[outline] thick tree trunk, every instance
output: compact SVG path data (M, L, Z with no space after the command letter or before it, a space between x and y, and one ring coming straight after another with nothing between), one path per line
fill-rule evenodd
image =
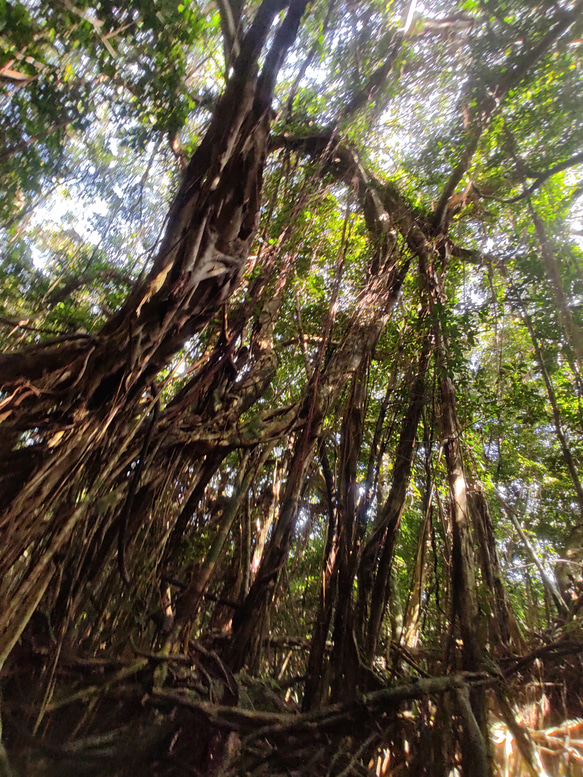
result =
M442 373L440 379L441 427L450 493L450 515L452 535L452 577L451 581L453 606L452 626L457 620L462 641L461 660L463 670L471 672L478 671L481 665L484 640L480 632L481 620L477 597L475 559L469 516L467 489L459 437L460 429L457 417L455 390L450 376L444 341L438 345L441 356L437 367ZM467 706L460 701L465 731L461 744L463 773L465 777L475 774L489 775L489 770L484 763L488 735L486 697L483 689L475 689L469 695ZM477 772L477 762L483 767Z
M286 6L285 0L263 0L252 24L242 41L232 76L218 105L208 131L188 166L182 184L168 216L166 231L151 271L119 312L97 334L79 343L33 349L23 354L0 355L1 388L7 393L1 411L4 457L24 432L32 428L40 438L37 467L31 466L28 480L6 508L0 529L5 544L7 531L13 544L12 562L2 569L2 600L8 603L0 618L0 666L4 661L50 582L55 570L54 558L68 541L77 524L87 516L89 500L106 489L117 460L103 462L96 478L94 468L113 438L124 453L137 429L131 427L143 389L190 336L202 328L238 285L257 225L271 116L270 106L277 73L296 34L308 0L292 0L285 17L275 34L260 75L258 62L277 14ZM70 491L72 508L64 510L63 496ZM21 555L36 542L36 549L25 558Z
M454 386L449 374L440 377L441 427L450 493L450 514L452 525L452 583L454 617L458 620L462 641L462 667L468 671L476 671L480 664L480 657L483 644L480 640L478 628L479 622L479 611L477 598L474 550L467 497L467 486L464 471L459 434ZM448 368L442 361L438 368L443 371Z
M474 672L481 668L484 647L477 593L476 564L468 501L468 491L464 468L455 389L452 377L447 337L440 319L440 310L444 303L443 283L449 259L449 254L445 245L442 250L428 255L419 255L421 277L424 290L427 295L434 328L436 367L438 378L441 436L450 494L449 517L452 542L451 559L452 633L457 625L461 639L461 666L465 671ZM479 762L481 774L487 775L487 764L484 760L488 738L486 697L483 689L475 689L470 694L467 706L463 698L458 699L465 731L461 743L463 775L470 777Z

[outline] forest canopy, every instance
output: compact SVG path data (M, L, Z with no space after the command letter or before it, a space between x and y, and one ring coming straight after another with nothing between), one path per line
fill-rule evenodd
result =
M495 0L191 0L0 2L0 680L2 691L1 775L400 775L580 774L583 750L570 720L583 717L583 636L579 622L583 570L583 2Z

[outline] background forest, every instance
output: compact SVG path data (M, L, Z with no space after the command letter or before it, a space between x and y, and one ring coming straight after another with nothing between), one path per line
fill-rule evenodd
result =
M191 0L29 0L0 3L0 616L1 718L0 775L413 775L450 776L583 774L583 646L579 608L583 585L583 0Z

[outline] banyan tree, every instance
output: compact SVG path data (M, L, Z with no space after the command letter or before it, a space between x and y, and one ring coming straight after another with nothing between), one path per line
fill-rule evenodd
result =
M582 774L583 671L580 600L583 590L583 242L583 2L308 0L138 0L134 2L29 0L0 4L0 236L0 665L2 736L0 775L407 775Z

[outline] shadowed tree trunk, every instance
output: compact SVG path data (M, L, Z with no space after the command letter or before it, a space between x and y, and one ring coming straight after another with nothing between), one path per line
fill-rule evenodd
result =
M275 81L289 46L293 42L308 0L293 0L275 34L260 73L258 62L275 18L286 5L283 0L264 0L242 42L226 91L218 103L209 129L191 160L170 212L160 250L146 279L133 292L121 310L94 336L68 345L50 346L0 357L2 387L7 396L2 404L3 431L2 456L7 458L12 447L32 427L39 431L43 439L31 456L40 452L37 463L25 467L32 474L6 509L0 526L5 544L7 531L15 553L2 559L2 599L10 603L0 618L0 666L19 636L55 573L54 556L66 545L77 524L86 517L90 494L106 487L116 462L102 463L95 478L94 469L110 439L115 439L122 452L137 430L131 426L142 390L190 335L200 330L237 287L257 227ZM84 481L91 484L85 499L78 503L65 497L82 492ZM25 560L20 554L34 546L35 550Z
M357 688L360 659L356 640L352 596L359 549L364 529L357 490L358 464L362 444L366 394L370 355L366 352L354 376L342 423L338 468L337 509L338 532L336 561L337 571L336 609L334 619L332 654L330 660L332 670L331 701L337 701L341 698L353 699Z
M423 340L419 360L413 372L409 404L402 422L399 440L396 451L390 492L381 512L378 525L364 548L359 565L359 588L372 591L364 648L364 659L370 664L374 656L389 595L390 572L400 519L403 511L413 463L418 427L425 401L425 379L429 358L429 341L427 335Z
M313 629L302 708L306 710L320 706L325 692L325 650L333 609L336 603L337 593L338 519L334 481L325 447L322 443L320 455L323 476L326 483L328 523L322 575L322 584L319 596L318 609Z
M477 594L476 565L468 500L468 492L463 461L455 388L452 378L447 336L441 316L444 302L443 283L449 263L449 252L445 246L439 251L418 253L421 280L432 320L435 343L435 354L439 396L441 439L444 452L449 490L449 508L448 515L452 540L451 563L452 616L451 623L453 642L457 625L461 639L461 666L465 671L476 672L482 665L484 642L480 632L481 620ZM488 737L486 699L483 689L474 689L468 697L458 696L458 707L465 731L461 743L463 774L489 775L487 748ZM455 664L455 656L449 655L448 661Z
M515 648L524 649L524 642L510 606L504 586L491 513L480 483L473 482L470 486L468 494L471 514L476 536L483 582L492 604L492 637L508 647L511 643Z
M255 580L233 623L234 632L231 650L231 665L235 670L256 659L260 644L262 627L272 600L275 584L279 574L286 562L296 525L302 484L321 430L321 423L326 412L358 368L364 353L371 353L387 321L409 267L410 258L394 258L392 243L387 252L382 255L382 261L361 295L361 304L355 320L325 366L317 368L307 386L299 417L305 420L298 437L278 520L264 554ZM327 340L326 332L323 343Z

